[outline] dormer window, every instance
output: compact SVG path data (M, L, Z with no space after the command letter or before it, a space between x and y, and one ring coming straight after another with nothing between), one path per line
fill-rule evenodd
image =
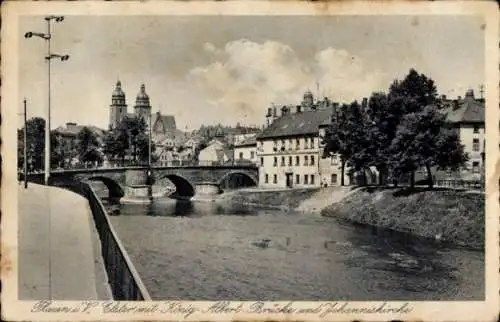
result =
M473 132L474 133L476 134L479 133L479 128L477 125L475 127L474 125Z

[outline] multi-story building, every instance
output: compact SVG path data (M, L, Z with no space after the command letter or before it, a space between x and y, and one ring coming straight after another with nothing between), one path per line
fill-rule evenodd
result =
M455 100L448 100L443 97L442 102L445 106L444 112L447 116L448 125L456 131L464 148L464 152L468 154L469 158L468 162L459 173L449 173L450 175L459 177L464 180L477 180L481 179L484 172L484 159L486 134L485 133L485 101L481 98L475 98L473 90L469 89L463 98L459 97Z
M306 91L302 104L294 107L290 106L283 106L278 113L276 107L269 108L267 113L268 125L257 137L257 153L259 168L259 186L271 188L298 187L319 187L322 183L319 161L323 152L319 130L321 125L330 121L334 105L328 98L314 104L311 92Z
M254 134L245 139L234 144L233 149L234 147L234 162L237 164L255 164L257 159L257 148L256 135Z

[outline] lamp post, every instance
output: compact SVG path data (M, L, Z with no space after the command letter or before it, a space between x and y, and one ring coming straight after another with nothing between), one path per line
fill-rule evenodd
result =
M27 171L28 171L27 151L27 111L26 100L25 98L23 102L24 104L24 167L24 186L26 190L28 187L28 175Z
M152 190L153 180L151 166L151 156L152 146L151 148L152 140L152 125L151 127L152 119L152 114L150 109L149 118L149 125L148 152L148 169L147 176L148 192L148 196L150 200L153 200Z
M51 31L51 22L62 22L65 18L62 16L56 16L52 15L44 18L47 23L47 33L31 32L26 32L24 36L27 38L31 38L34 36L47 40L47 55L44 57L47 62L48 70L48 104L47 117L45 129L45 170L44 174L45 178L45 184L48 185L50 174L50 131L51 109L51 60L57 58L61 59L61 61L65 61L69 59L69 55L63 55L55 54L51 52L51 40L52 36Z

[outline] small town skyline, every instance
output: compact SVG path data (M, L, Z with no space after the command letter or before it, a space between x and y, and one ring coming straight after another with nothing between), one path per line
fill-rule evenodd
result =
M467 17L352 17L333 17L319 22L309 17L241 17L236 27L234 17L213 18L207 17L142 17L135 19L120 17L72 17L53 27L54 50L70 54L70 61L53 63L52 110L51 128L56 128L70 122L107 128L112 91L117 80L121 81L130 110L133 105L141 84L145 85L151 100L152 111L175 116L179 129L191 131L204 125L228 124L265 125L265 112L271 103L278 105L298 103L305 90L310 89L316 98L324 96L341 103L368 97L374 91L386 91L392 79L402 78L411 67L437 81L438 93L454 98L461 96L471 87L479 97L479 87L484 81L484 55L480 25L480 21ZM22 110L22 99L26 97L28 104L28 118L36 116L45 117L47 101L46 95L46 66L42 62L45 48L42 41L20 41L20 75L19 110ZM38 17L23 17L18 31L43 30L43 20ZM201 28L208 24L215 32L198 37ZM293 37L308 31L319 35L312 40L305 37ZM413 51L418 52L419 57L403 58ZM380 30L373 34L374 24ZM271 28L279 23L283 28ZM165 32L175 27L177 32ZM84 28L91 23L95 28ZM17 125L22 126L21 117Z

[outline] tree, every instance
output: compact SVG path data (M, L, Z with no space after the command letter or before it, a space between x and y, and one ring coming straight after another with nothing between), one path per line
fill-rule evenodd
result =
M387 135L387 139L384 143L391 142L395 142L398 130L403 121L407 122L411 122L409 119L405 120L405 117L414 113L418 114L423 111L425 107L436 103L437 91L434 81L423 74L419 74L415 69L411 69L402 81L396 80L391 84L387 98L387 105L388 113L385 118L388 125L384 130ZM399 177L405 173L410 173L412 186L414 177L414 170L403 170L407 167L400 167L405 163L411 160L401 161L399 165L394 164L395 160L392 153L403 153L396 148L386 144L387 149L381 152L387 155L392 155L391 164L391 168L394 172L392 176L396 184Z
M92 130L87 127L83 127L77 135L77 139L78 143L77 147L79 160L83 163L86 164L90 162L95 163L93 162L102 163L102 157L98 149L99 147L99 143L98 139L96 135Z
M340 155L341 165L341 186L345 185L344 177L346 165L349 165L353 171L358 171L365 168L369 161L369 156L367 153L367 147L369 143L366 136L364 125L365 120L361 106L356 101L348 105L344 104L332 117L332 122L326 131L324 141L323 158L330 157L336 154Z
M444 169L448 168L457 169L467 161L467 155L463 152L463 148L460 143L458 136L445 127L446 123L444 115L438 111L437 107L431 105L418 112L410 113L404 117L397 129L396 135L390 147L390 163L392 171L397 175L405 173L410 173L411 177L411 187L414 187L414 172L420 168L425 168L427 172L427 176L429 187L433 188L433 181L431 168L435 166Z
M128 139L121 134L123 133L113 130L109 130L106 134L104 138L104 142L103 151L107 158L110 160L118 159L121 160L121 165L124 166L126 153L129 147L128 143Z
M27 135L27 153L28 167L29 171L36 171L44 169L45 129L45 119L38 117L29 119L26 123ZM18 167L22 167L24 163L24 127L18 131Z
M395 133L395 130L397 126L393 111L392 112L388 97L384 92L372 93L368 103L365 127L367 138L370 143L367 149L367 153L371 160L371 164L376 168L379 173L379 184L381 185L385 183L388 172L388 148L389 148Z
M104 140L104 153L110 158L120 158L122 162L124 166L126 156L129 155L130 159L135 162L148 160L149 150L149 135L145 120L141 117L125 117L118 126L107 133ZM153 153L155 148L153 145L151 149Z
M51 152L50 159L51 167L64 167L65 165L65 160L68 156L61 143L60 136L57 132L51 131L50 136L51 143L50 144Z

